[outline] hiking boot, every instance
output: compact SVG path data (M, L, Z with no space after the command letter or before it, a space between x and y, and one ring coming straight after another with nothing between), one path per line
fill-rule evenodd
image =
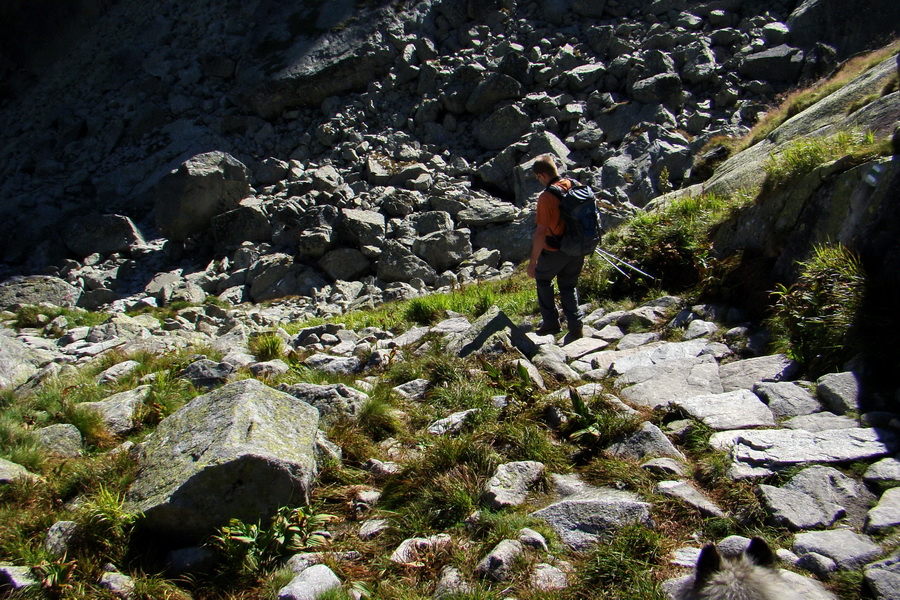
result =
M540 336L548 335L552 335L560 332L561 330L559 323L551 324L544 323L534 332Z
M574 327L570 327L564 339L564 344L570 343L583 337L583 327L579 325L580 326Z

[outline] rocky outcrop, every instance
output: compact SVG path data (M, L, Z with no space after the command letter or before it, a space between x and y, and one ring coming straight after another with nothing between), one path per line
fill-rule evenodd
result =
M128 507L144 514L146 524L152 531L186 541L197 541L234 517L250 522L274 514L280 506L306 501L314 483L317 470L314 451L318 419L317 410L289 395L272 389L255 380L246 380L230 384L199 397L160 423L153 436L142 444L140 470L127 495Z

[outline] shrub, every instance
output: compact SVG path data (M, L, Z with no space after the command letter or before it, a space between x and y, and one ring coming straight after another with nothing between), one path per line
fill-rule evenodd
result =
M784 352L805 366L809 376L815 376L839 369L854 352L854 325L863 302L865 287L865 272L858 257L841 245L815 247L813 258L800 264L801 270L798 281L789 287L780 284L773 294L775 301L768 324L774 335L776 348Z

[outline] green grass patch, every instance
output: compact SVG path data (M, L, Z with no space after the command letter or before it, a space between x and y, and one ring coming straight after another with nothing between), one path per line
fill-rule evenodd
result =
M775 350L784 352L802 364L811 377L837 370L855 353L854 327L863 304L866 281L866 275L860 259L841 245L815 247L813 258L800 264L801 272L797 282L788 287L780 285L773 294L775 301L770 318L767 323L773 333Z
M767 175L763 190L773 190L795 181L824 164L840 158L846 157L855 162L860 162L891 152L887 140L877 141L870 132L842 131L832 136L803 138L796 140L776 154L772 154L764 167Z
M666 597L654 572L659 569L664 556L661 534L640 525L631 525L620 530L606 543L599 544L589 552L579 572L580 578L577 587L582 597L603 600L662 600Z
M587 285L608 298L639 297L652 289L684 290L697 285L716 264L711 255L710 231L753 201L749 194L737 193L730 196L707 194L676 199L660 210L638 214L620 227L604 237L604 249L654 278L650 279L621 264L613 264L596 256L592 257L586 270Z

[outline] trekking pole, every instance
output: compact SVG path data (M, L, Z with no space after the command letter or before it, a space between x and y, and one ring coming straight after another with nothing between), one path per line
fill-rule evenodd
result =
M608 258L598 253L598 256L605 261L611 266L628 279L632 278L631 276L614 263Z
M611 259L620 263L626 267L635 271L640 274L655 280L656 278L641 270L624 260L614 255L599 248L595 248L595 252L600 256L612 264ZM620 272L622 271L616 267Z

